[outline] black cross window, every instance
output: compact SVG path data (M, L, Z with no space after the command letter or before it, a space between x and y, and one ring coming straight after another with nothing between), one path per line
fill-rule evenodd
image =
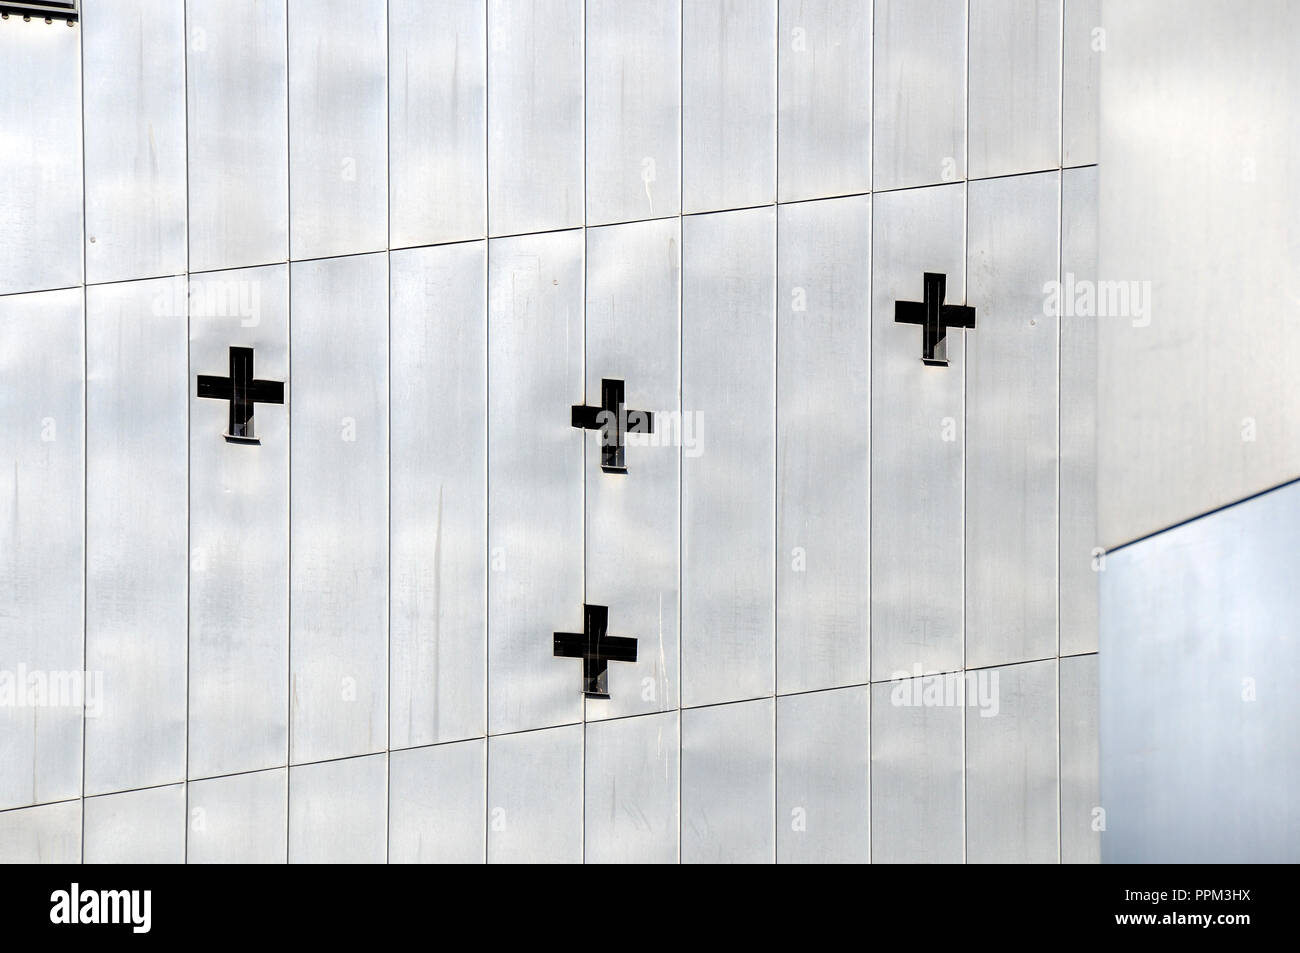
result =
M633 638L607 636L608 606L584 605L584 633L554 633L554 657L581 658L583 662L583 692L587 697L608 698L607 665L609 661L635 662L637 658L637 640Z
M278 381L253 379L253 348L229 347L229 377L197 375L197 397L229 400L229 424L225 438L231 442L257 444L253 426L254 403L284 404L284 384Z
M939 273L924 273L924 298L923 302L897 301L895 319L897 323L922 325L923 329L923 361L926 365L947 366L946 343L946 328L975 328L975 308L967 306L944 304L946 281L946 275Z
M602 379L601 390L601 405L597 407L576 405L571 408L571 424L576 428L601 431L601 467L604 472L615 473L626 472L624 433L653 433L653 413L646 411L625 410L623 406L624 396L624 380Z

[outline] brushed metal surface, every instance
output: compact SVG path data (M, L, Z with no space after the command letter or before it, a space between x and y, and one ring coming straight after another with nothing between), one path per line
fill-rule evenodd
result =
M389 823L389 862L394 863L482 863L485 857L486 841L485 780L485 739L392 752L390 756Z
M79 863L81 859L81 832L82 816L81 801L75 800L0 812L0 864L68 864Z
M487 856L490 863L581 863L583 851L583 725L570 726L489 738L488 742L488 827Z
M84 834L83 861L88 864L179 864L185 861L186 792L184 783L88 798L84 802Z
M1098 162L1100 68L1105 50L1106 35L1101 20L1102 0L1064 0L1062 131L1062 163L1068 167Z
M385 862L387 853L387 755L380 754L291 767L289 781L288 863L372 864Z
M775 786L773 700L769 698L682 711L681 816L681 859L683 863L772 863L775 858Z
M288 823L286 786L289 772L284 768L190 782L188 792L186 863L261 864L282 864L286 861Z
M678 862L680 748L679 713L666 713L589 724L586 729L584 770L585 860L589 863L674 863Z
M1099 746L1099 666L1097 654L1060 658L1060 761L1061 859L1062 863L1099 863L1101 854L1098 810L1101 806Z

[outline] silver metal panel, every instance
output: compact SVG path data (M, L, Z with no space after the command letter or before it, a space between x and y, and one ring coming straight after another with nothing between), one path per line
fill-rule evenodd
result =
M384 863L387 855L387 755L372 755L290 768L289 790L288 857L290 863L335 864Z
M781 3L778 34L779 88L779 170L778 197L781 202L871 190L872 60L872 6L859 0L789 0Z
M682 522L682 704L694 706L769 694L773 690L775 455L774 209L759 209L690 217L683 222L683 424L691 426L691 445L684 448Z
M680 91L681 87L681 0L586 0L586 174L587 220L591 225L677 214L681 209Z
M1055 659L967 673L966 760L967 860L972 863L1055 863L1059 860L1058 803L1057 663ZM969 701L976 690L981 698L995 699L995 705L980 706Z
M0 506L0 636L0 677L19 681L20 667L49 676L83 671L83 579L84 484L83 295L79 289L0 297L0 380L17 383L0 388ZM60 694L60 706L3 705L0 712L0 809L74 797L80 795L83 696Z
M85 799L83 861L88 864L182 864L185 860L186 818L186 796L184 783Z
M961 673L938 678L909 678L872 686L870 729L871 852L873 863L960 863L964 860L963 742Z
M679 518L681 445L677 438L680 401L680 225L675 219L588 230L587 245L586 405L600 405L602 378L624 380L624 407L654 413L654 433L625 435L626 473L608 473L601 470L601 432L572 431L585 447L586 495L586 602L609 607L609 635L638 638L637 663L609 663L607 674L610 700L587 699L587 719L675 709L679 696ZM582 662L562 662L576 684Z
M1296 585L1296 540L1300 530L1300 484L1294 483L1111 553L1101 580L1100 715L1101 787L1106 823L1101 855L1105 863L1293 863L1300 858L1300 819L1295 808L1295 792L1300 784L1300 698L1294 689L1300 678L1300 657L1292 621L1300 615L1300 589Z
M273 864L285 862L287 854L287 769L280 769L248 773L190 783L187 811L187 863Z
M1060 653L1064 655L1096 652L1098 642L1098 578L1103 567L1097 521L1097 317L1077 306L1096 285L1098 245L1098 168L1070 169L1062 173L1061 295L1060 302L1060 494L1059 563L1060 587Z
M968 205L968 301L976 307L976 328L966 334L966 665L972 668L1055 656L1057 645L1057 507L1058 319L1044 291L1058 275L1059 172L970 183Z
M387 0L289 0L288 71L289 82L290 246L293 260L370 252L388 247L387 62Z
M1061 804L1061 860L1065 863L1098 863L1100 859L1100 792L1098 655L1091 654L1060 659L1060 766Z
M650 716L620 719L587 725L584 777L585 833L585 860L590 863L674 863L678 862L679 823L679 715L675 711Z
M0 864L73 864L81 861L81 832L82 816L81 801L75 800L0 813Z
M390 235L393 248L483 237L486 225L485 113L486 103L486 8L482 0L452 0L434 5L421 0L389 0L389 147Z
M869 681L870 641L869 429L864 425L870 406L870 200L867 196L783 206L778 214L777 369L778 465L777 480L777 658L778 692L797 692Z
M877 680L913 674L917 664L924 671L950 671L961 667L963 654L963 417L964 337L980 333L978 307L976 331L949 330L947 367L924 366L921 328L895 322L895 302L922 300L925 272L945 273L947 303L967 302L964 287L964 186L952 186L874 195L871 425L872 443L871 501L872 673Z
M1105 43L1105 35L1101 25L1101 0L1064 0L1062 132L1063 164L1071 166L1098 162L1098 151L1100 65Z
M189 47L187 53L190 267L194 272L284 261L288 253L288 169L286 4L278 0L233 4L225 0L186 0Z
M873 187L876 191L956 180L965 177L967 0L874 0L874 168Z
M583 726L575 725L490 738L488 761L488 861L492 863L581 863L583 853Z
M866 863L870 861L870 784L869 690L865 685L841 690L806 693L777 699L777 799L776 820L778 861L784 863Z
M291 352L295 385L291 421L291 727L291 761L297 763L383 750L387 740L388 586L388 258L382 254L294 264L291 270Z
M124 3L91 0L82 4L83 58L90 81L84 86L87 281L104 282L178 274L186 269L186 170L185 5L164 0L128 0Z
M477 740L391 752L390 757L390 781L389 860L393 863L483 863L486 846L485 774L485 740Z
M486 360L485 241L398 252L391 256L391 389L394 406L390 446L391 622L391 747L406 747L480 736L485 733L486 515Z
M681 860L685 863L772 863L775 858L774 825L774 752L775 746L772 698L682 711Z
M187 554L187 336L185 279L169 278L87 288L86 668L103 674L104 695L100 717L86 719L85 791L91 794L146 787L184 779L186 762Z
M490 235L499 235L570 227L582 224L584 215L583 121L584 117L583 5L573 0L488 0L488 178Z
M1062 0L979 0L969 6L969 54L968 95L969 175L976 178L1056 168L1060 163Z
M683 3L682 66L683 208L687 212L746 207L773 202L776 165L775 135L776 125L776 0L687 0Z
M0 191L0 294L74 286L82 280L82 155L80 30L12 16L0 23L0 63L5 63L5 89L0 101L0 171L5 186Z
M582 720L581 677L576 662L553 657L553 632L574 630L583 624L583 444L570 419L570 406L581 402L583 373L583 235L579 230L496 241L489 243L489 517L488 631L489 647L489 726L494 734Z
M285 382L285 401L290 400L288 330L288 266L281 265L198 276L190 281L190 378L189 743L189 776L197 778L286 764L289 672L289 411L285 405L257 404L253 413L257 446L225 441L229 420L229 402L197 397L197 375L227 376L230 347L252 347L256 379Z

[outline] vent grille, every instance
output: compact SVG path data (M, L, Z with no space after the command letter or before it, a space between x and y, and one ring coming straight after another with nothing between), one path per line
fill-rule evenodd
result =
M0 14L7 18L15 15L27 18L51 20L55 19L73 22L79 20L78 0L41 0L41 2L11 2L4 0L0 5Z

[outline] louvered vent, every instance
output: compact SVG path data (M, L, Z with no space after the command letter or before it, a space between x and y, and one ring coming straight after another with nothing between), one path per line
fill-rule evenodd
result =
M74 22L79 19L78 0L42 0L42 2L10 2L6 0L0 3L0 14L7 18L13 16L20 16L31 19L60 20Z

